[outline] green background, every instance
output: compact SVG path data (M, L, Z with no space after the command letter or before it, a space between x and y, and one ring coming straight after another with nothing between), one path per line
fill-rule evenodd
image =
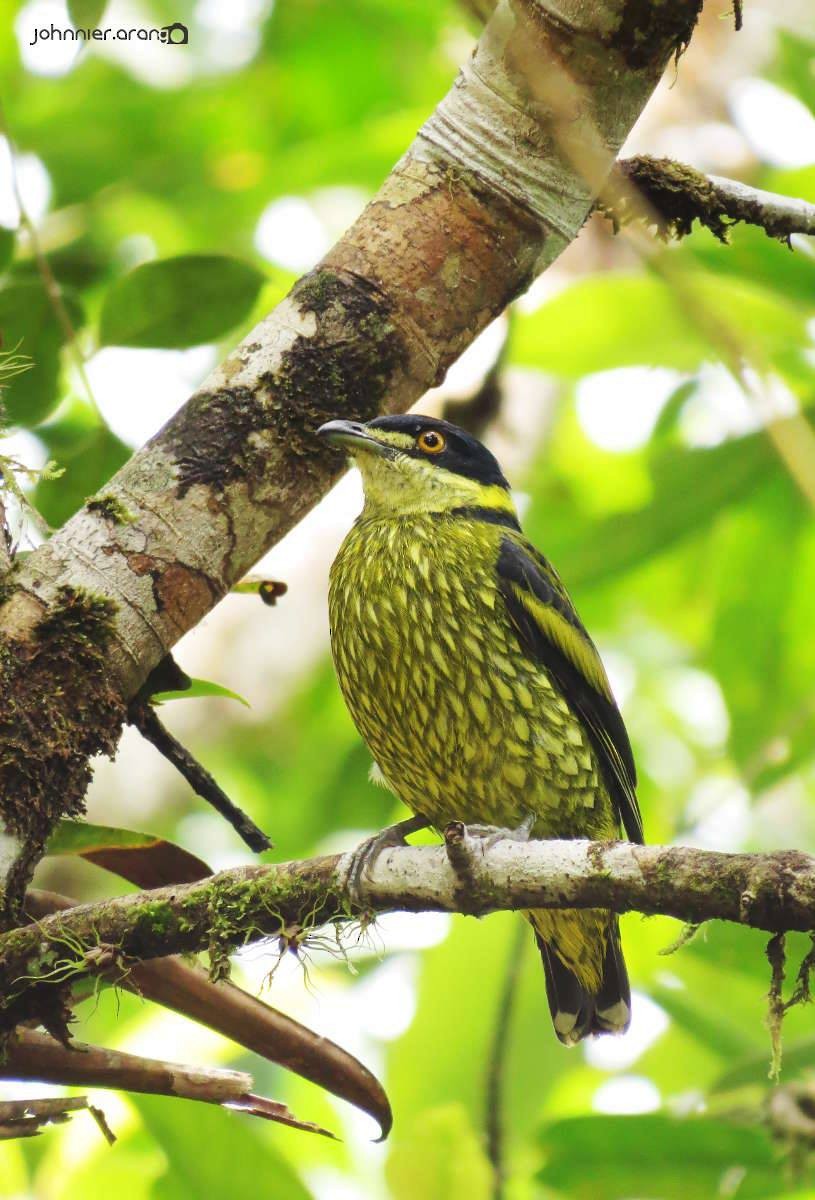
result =
M763 428L766 417L723 365L722 328L781 413L799 412L793 446L806 448L813 388L814 267L811 246L788 247L741 227L725 247L704 231L644 258L597 217L506 326L501 405L486 433L527 502L525 528L556 564L609 664L635 748L647 838L734 849L815 848L815 601L815 530L805 452L784 456ZM298 246L303 262L271 261L258 250L255 231L269 203L292 196L328 245L377 186L447 87L471 46L476 26L451 0L260 0L241 9L230 34L223 5L143 4L144 24L188 23L191 43L124 59L86 50L62 74L42 75L21 52L35 9L7 2L0 10L0 73L5 120L23 162L34 156L51 195L32 216L76 335L72 345L49 303L26 230L0 231L0 320L5 342L34 361L5 391L9 436L0 448L33 466L53 458L65 472L28 490L47 523L58 527L130 454L140 382L188 370L191 387L287 290L320 239ZM131 996L106 992L83 1006L77 1036L161 1056L229 1065L254 1072L257 1088L343 1135L338 1144L184 1101L104 1096L99 1100L120 1140L109 1150L88 1117L1 1150L0 1196L69 1200L113 1190L124 1200L191 1196L419 1200L487 1200L492 1187L483 1139L486 1065L516 919L503 913L485 920L402 917L382 921L345 960L318 946L278 970L265 997L356 1052L385 1082L397 1120L388 1144L373 1146L374 1126L307 1084ZM771 1132L764 937L748 930L713 925L668 957L675 922L627 916L622 931L636 998L629 1037L568 1052L553 1039L532 939L525 950L504 1076L509 1200L597 1197L610 1200L802 1197L814 1194L805 1145L791 1147ZM231 597L178 650L182 666L242 693L252 710L208 696L166 705L161 715L277 844L271 862L347 846L402 813L367 780L369 760L342 706L327 656L324 574L345 520L335 515L313 540L295 534L268 567L291 585L273 610L251 597ZM815 165L769 162L732 101L748 77L762 76L799 101L801 121L815 108L815 45L804 19L776 28L773 5L748 4L741 45L723 4L707 15L692 46L656 99L637 148L697 155L698 165L815 202ZM94 820L159 832L221 866L247 859L239 843L134 736L128 736L118 766L100 768L90 801ZM813 1011L798 1007L786 1018L783 1085L807 1080L815 1067ZM122 884L85 864L56 857L42 866L40 883L90 898ZM259 987L277 955L272 945L241 957L237 977ZM74 4L77 20L117 24L119 8ZM463 404L490 362L485 348L469 382L452 381L448 391ZM787 944L792 976L809 943L799 935ZM76 367L85 358L98 412ZM109 380L131 378L126 400ZM39 536L29 517L22 543Z

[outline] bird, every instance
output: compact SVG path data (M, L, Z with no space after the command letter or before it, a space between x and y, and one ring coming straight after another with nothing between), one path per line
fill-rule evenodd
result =
M449 822L526 831L533 838L643 839L632 749L601 658L555 569L523 534L507 480L491 451L471 434L443 419L410 413L377 417L370 421L332 420L319 427L318 437L348 455L361 471L365 505L342 544L330 571L329 616L332 653L339 685L353 721L372 754L377 775L415 815L372 840L372 848L403 841L405 833L426 826L442 831ZM616 914L601 909L525 911L540 951L554 1032L563 1044L572 1046L591 1034L625 1032L631 1017L630 989Z

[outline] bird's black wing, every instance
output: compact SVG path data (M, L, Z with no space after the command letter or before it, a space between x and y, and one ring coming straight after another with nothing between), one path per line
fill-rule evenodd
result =
M636 771L628 735L612 694L606 673L597 650L581 622L557 574L545 558L529 543L519 537L507 536L502 540L497 566L501 590L511 618L526 652L542 663L561 689L568 703L584 723L600 761L606 782L628 838L636 843L643 843L643 827L636 795Z

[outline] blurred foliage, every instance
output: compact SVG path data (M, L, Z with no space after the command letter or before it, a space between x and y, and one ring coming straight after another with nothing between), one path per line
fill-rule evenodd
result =
M553 397L541 443L517 427L517 403L496 424L529 460L518 483L530 496L525 527L555 562L610 664L635 744L648 837L735 848L815 847L815 638L815 532L810 505L757 412L720 363L734 350L784 398L777 411L811 421L815 268L810 248L789 250L752 229L736 228L727 247L702 231L642 264L599 226L589 232L595 243L537 308L519 307L508 350L509 392L523 370ZM269 202L297 195L330 238L373 191L446 87L471 43L467 17L449 0L261 0L241 7L239 36L214 4L144 0L139 20L190 25L189 47L158 47L150 60L83 51L70 72L49 76L25 67L20 51L34 6L0 5L4 119L23 163L35 155L47 176L51 201L34 222L76 337L69 339L49 300L29 232L0 228L0 320L4 350L16 347L35 363L3 394L9 418L66 470L59 479L38 482L31 498L52 526L58 526L125 461L131 447L106 424L76 365L106 345L146 355L207 343L223 353L284 293L294 277L289 263L264 261L254 238ZM93 998L81 1010L79 1036L177 1055L202 1054L256 1073L258 1086L331 1128L346 1120L346 1145L327 1143L191 1104L141 1097L108 1113L120 1139L112 1152L80 1121L29 1144L4 1145L0 1195L72 1200L116 1189L125 1200L178 1196L412 1198L491 1196L484 1142L484 1079L514 918L501 914L482 922L459 919L425 949L394 951L388 921L354 955L356 975L320 948L312 950L307 977L274 983L272 998L308 1021L309 987L318 995L313 1017L382 1072L397 1116L392 1140L382 1149L312 1086L218 1042L188 1043L192 1034L128 995ZM623 1041L568 1053L552 1037L537 957L526 947L505 1073L509 1200L773 1198L814 1195L811 1173L797 1174L763 1118L768 1094L764 938L742 928L704 928L675 954L659 955L677 937L674 922L628 916L622 925L635 996L634 1029ZM269 698L261 653L253 649L246 679L226 651L221 677L253 701L251 713L210 698L165 708L169 721L183 708L191 747L229 793L275 838L277 856L290 859L344 843L403 814L393 797L367 783L368 759L341 702L323 644L315 662ZM607 449L581 403L586 378L607 372L608 405L628 420L627 369L669 367L676 383L653 423L644 418L630 449ZM174 782L110 818L215 855L231 836ZM763 74L815 112L815 49L789 30L777 35ZM815 1072L812 1012L796 1007L786 1018L783 1083ZM749 181L815 201L815 165L782 168L754 161ZM112 878L58 858L45 865L45 880L97 896ZM82 24L118 23L125 7L72 0L70 10ZM260 638L277 615L241 598L224 602ZM790 938L788 994L808 939ZM382 1032L382 1017L406 1004L401 1032ZM124 401L98 397L112 426ZM679 95L687 82L693 47L679 68ZM720 96L709 119L727 120ZM240 966L257 983L256 963Z

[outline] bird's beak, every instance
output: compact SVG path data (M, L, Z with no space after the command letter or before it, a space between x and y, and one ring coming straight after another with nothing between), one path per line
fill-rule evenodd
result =
M333 420L322 425L317 431L317 435L336 447L345 449L352 454L362 451L368 451L383 456L387 456L391 449L373 437L362 423L346 420Z

